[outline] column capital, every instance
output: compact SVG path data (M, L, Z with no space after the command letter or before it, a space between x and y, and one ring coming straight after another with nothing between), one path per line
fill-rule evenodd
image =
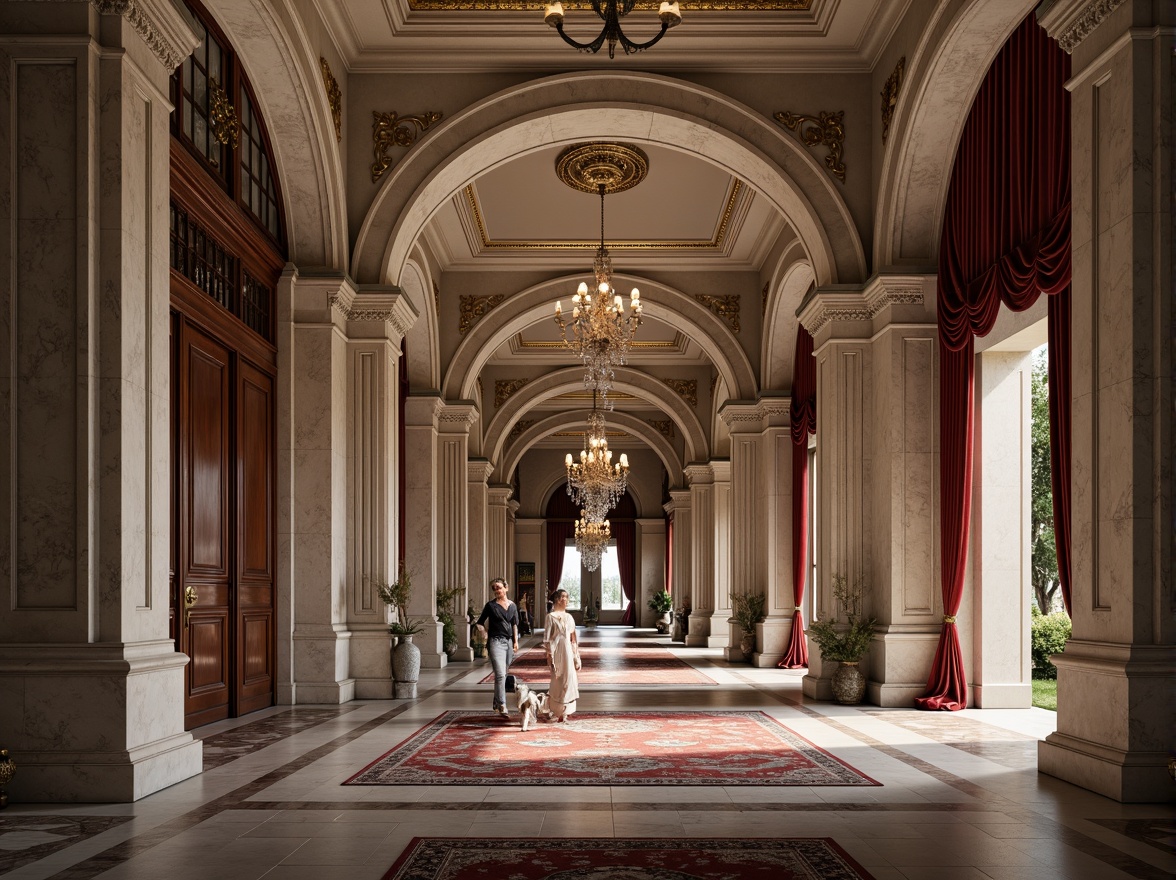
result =
M511 499L513 494L513 487L506 484L493 484L488 487L488 503L492 505L505 507Z
M437 394L409 395L405 402L405 422L406 426L418 427L429 426L436 430L440 411L445 405Z
M761 433L769 427L782 427L790 425L791 396L764 396L755 402L739 401L729 401L722 406L718 414L731 434Z
M468 434L470 428L478 419L479 413L475 404L470 401L461 401L452 403L442 403L438 411L438 428L441 433L452 434Z
M702 485L708 484L713 482L714 475L713 470L710 464L695 464L682 469L689 486ZM671 490L671 498L675 492Z
M99 14L121 16L127 21L170 74L183 62L201 42L174 3L164 0L91 0L91 4Z
M817 341L818 334L824 342L831 338L868 338L884 325L897 321L925 324L935 322L935 275L875 275L864 286L832 285L816 289L806 297L797 313L800 322Z
M671 500L662 507L668 515L677 511L689 512L691 505L691 495L689 490L675 490L673 489L669 492Z
M475 458L467 461L467 477L470 483L485 483L494 469L493 465L486 459L482 458Z
M1122 4L1125 0L1054 0L1037 19L1039 23L1067 54L1072 54L1077 46L1091 34L1103 20Z

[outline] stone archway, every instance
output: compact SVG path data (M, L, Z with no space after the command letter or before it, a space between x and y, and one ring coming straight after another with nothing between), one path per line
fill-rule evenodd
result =
M416 237L436 211L464 185L499 162L548 146L602 136L601 110L608 109L608 135L684 151L729 170L761 194L794 225L821 284L861 282L867 273L864 250L846 204L828 176L798 142L771 121L720 93L665 76L631 72L614 73L578 72L525 83L494 95L449 120L430 135L429 148L411 152L384 182L360 230L351 263L353 277L364 282L398 283ZM617 94L631 97L618 102Z

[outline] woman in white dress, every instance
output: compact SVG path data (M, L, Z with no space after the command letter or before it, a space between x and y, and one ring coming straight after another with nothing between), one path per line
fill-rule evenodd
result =
M548 708L558 722L564 722L569 714L574 713L578 696L578 671L581 667L574 618L567 612L568 592L559 588L553 595L553 609L547 616L543 644L548 665L551 670L551 681L548 693Z

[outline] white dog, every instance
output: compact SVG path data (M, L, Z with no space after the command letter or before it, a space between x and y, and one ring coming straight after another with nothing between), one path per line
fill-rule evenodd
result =
M522 681L516 683L516 691L517 707L521 716L522 731L526 731L537 722L539 715L550 716L551 712L547 707L548 699L547 693L533 691Z

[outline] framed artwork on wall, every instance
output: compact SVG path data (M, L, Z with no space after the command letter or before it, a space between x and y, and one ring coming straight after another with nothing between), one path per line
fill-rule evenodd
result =
M525 610L529 616L533 616L535 608L535 581L536 571L534 562L517 562L515 566L515 581L516 603L521 610Z

